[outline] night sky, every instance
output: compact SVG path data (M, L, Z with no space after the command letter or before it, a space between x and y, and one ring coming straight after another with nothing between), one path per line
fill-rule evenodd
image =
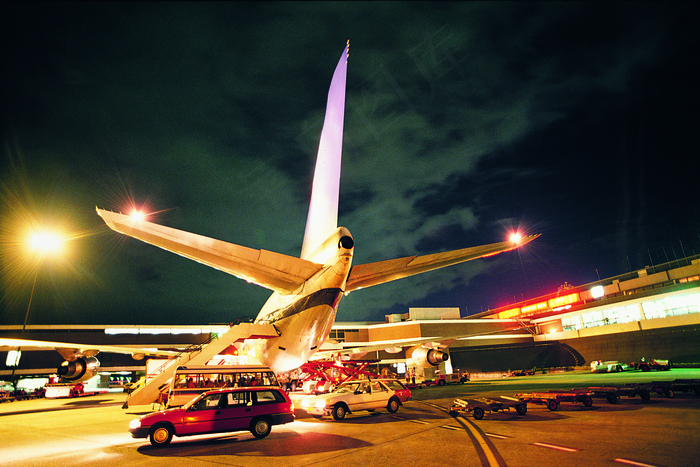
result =
M697 147L700 71L696 17L692 3L586 2L504 3L259 2L7 3L2 4L2 154L0 166L0 240L2 248L2 299L0 324L22 324L36 276L28 324L207 324L254 318L270 292L194 262L110 231L95 213L95 206L125 213L133 205L150 210L154 222L239 244L299 256L315 158L331 75L347 41L350 39L340 221L355 237L355 264L503 241L512 228L543 235L524 249L355 292L341 301L338 321L384 320L384 315L423 306L459 306L463 316L554 291L565 282L577 285L700 252L699 156ZM62 257L38 259L25 253L23 232L32 224L58 224L72 236Z

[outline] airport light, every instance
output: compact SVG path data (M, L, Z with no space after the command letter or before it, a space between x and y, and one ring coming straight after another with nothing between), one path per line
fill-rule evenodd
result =
M38 255L38 261L35 271L28 304L21 333L24 333L26 328L39 272L43 259L49 256L56 255L62 252L64 243L65 235L51 230L42 229L31 231L27 237L28 255ZM18 347L13 356L13 367L11 380L16 390L17 389L15 378L15 371L19 364L21 356L21 347Z
M58 253L62 250L63 244L63 237L59 233L43 230L41 231L36 231L31 233L28 240L31 251L39 253L41 255Z
M512 232L509 237L510 242L511 242L517 245L518 244L520 244L522 240L522 235L518 232Z
M143 211L136 209L132 210L132 211L130 215L131 219L135 222L141 222L145 220L147 216Z
M593 298L595 299L603 297L605 295L604 288L603 286L599 285L592 287L590 290L591 293Z

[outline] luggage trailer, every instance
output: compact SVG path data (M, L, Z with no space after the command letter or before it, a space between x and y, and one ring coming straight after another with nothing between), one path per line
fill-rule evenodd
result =
M552 390L544 392L526 393L519 393L514 396L520 400L529 403L545 405L551 411L555 411L562 402L581 403L588 408L593 405L593 392L587 389L575 389L571 390Z
M455 399L449 410L449 415L456 416L462 413L467 413L472 412L474 418L481 421L486 411L494 413L502 411L509 411L513 407L519 416L527 414L527 403L521 400L504 396L500 396L493 398L459 399Z

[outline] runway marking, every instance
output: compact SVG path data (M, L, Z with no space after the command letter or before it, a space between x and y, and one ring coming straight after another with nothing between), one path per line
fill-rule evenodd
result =
M446 425L442 425L444 426L440 426L440 428L457 431L461 431L462 429L462 427Z
M500 435L492 433L485 433L486 436L494 438L503 439L509 439L513 437L502 435Z
M462 417L457 417L464 420L467 427L478 444L482 451L485 456L489 466L493 467L497 466L504 465L497 460L489 445L487 441L481 434L477 427L474 426L472 422Z
M476 424L462 416L456 416L455 419L459 424L466 428L467 433L472 441L476 450L477 454L483 465L487 465L490 467L506 467L505 462L492 444L485 436ZM418 402L432 407L438 409L443 412L450 413L447 409L439 405L422 401Z
M419 424L426 424L426 425L430 423L422 420L408 420L411 422Z
M632 461L627 459L618 458L613 460L616 462L621 463L638 467L656 467L655 465L649 464Z
M544 447L561 451L568 452L576 452L580 450L575 448L570 448L544 443L532 443L536 446Z

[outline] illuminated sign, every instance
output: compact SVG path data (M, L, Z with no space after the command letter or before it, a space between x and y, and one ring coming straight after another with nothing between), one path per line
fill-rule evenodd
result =
M553 298L548 301L549 307L553 309L559 307L565 306L566 305L570 305L579 301L580 301L580 297L579 293L574 293L569 295Z
M535 304L524 306L521 310L523 315L531 314L535 313L539 311L546 310L548 307L548 302L540 302Z
M580 293L576 292L571 294L550 299L547 301L540 302L524 306L521 308L515 308L499 312L496 316L500 319L506 319L515 317L520 315L524 316L528 316L544 312L553 311L563 311L571 308L571 305L581 301Z
M506 319L511 318L520 314L520 308L516 308L512 309L501 312L498 313L498 318L501 319Z

